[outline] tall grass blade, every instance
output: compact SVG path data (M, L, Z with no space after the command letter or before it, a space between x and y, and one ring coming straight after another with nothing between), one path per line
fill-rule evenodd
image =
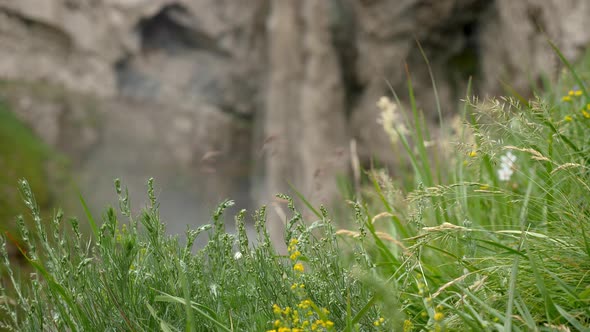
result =
M176 262L179 273L180 282L181 284L185 302L186 326L186 331L195 332L195 327L194 318L190 301L191 296L190 291L190 285L187 279L186 275L185 266L184 262L177 260Z
M529 255L528 257L533 273L537 288L541 295L544 300L545 313L547 321L552 321L555 315L554 310L555 312L555 307L552 299L546 287L544 279L541 274L533 256ZM527 252L531 252L530 251L527 247Z
M231 332L231 329L227 328L225 325L215 318L216 315L214 311L200 304L190 301L188 303L191 307L194 310L198 313L204 318L211 322L223 331ZM160 302L164 302L175 303L183 305L187 304L187 301L183 298L177 297L166 293L160 292L164 295L159 295L155 297L155 301Z
M440 128L444 130L445 129L444 124L444 120L442 112L442 109L439 96L435 78L429 61L424 50L423 49L421 44L417 38L415 38L418 47L424 61L427 67L429 75L433 89L434 96L436 108L438 115Z
M154 308L148 303L146 303L146 305L149 311L153 318L159 321L161 330L164 332L181 332L178 330L173 328L163 320L157 316L157 314Z
M99 236L99 232L98 227L92 214L81 193L79 193L79 199L82 205L84 211L89 222L95 241L98 241Z
M434 184L428 155L425 144L424 129L422 128L423 120L417 107L411 78L407 64L406 63L405 69L406 69L408 93L410 100L410 105L414 118L414 126L415 144L418 150L421 162L422 162L421 168L424 182L427 187L432 187Z
M314 215L321 219L322 219L322 216L320 212L316 209L313 206L305 197L303 194L302 194L297 190L295 188L289 181L288 183L289 187L290 187L298 198L304 203L306 207L310 209Z
M377 299L377 295L373 295L373 296L361 309L353 318L351 322L351 326L353 326L359 322L374 305Z
M515 301L515 306L520 315L523 319L529 331L535 331L533 332L539 331L537 324L526 304L523 300L519 293L518 295L517 293L517 298Z
M510 275L508 294L508 299L505 316L504 327L505 331L512 331L512 319L513 309L516 291L516 284L518 272L520 257L516 256L514 259Z
M590 331L590 327L584 325L560 306L556 304L554 304L555 307L561 316L565 318L569 323L579 331L588 332Z

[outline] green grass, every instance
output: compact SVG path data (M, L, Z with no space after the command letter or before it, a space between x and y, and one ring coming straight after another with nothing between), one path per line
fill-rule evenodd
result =
M131 213L130 199L118 180L114 185L120 203L117 209L106 208L100 224L88 213L92 234L81 235L78 219L65 220L59 211L45 227L28 183L22 180L19 185L35 226L30 231L21 221L22 250L34 270L31 285L12 280L13 293L5 292L0 305L7 315L5 327L20 331L56 330L87 331L117 330L142 331L471 331L588 331L590 327L590 172L590 101L584 89L588 66L582 65L576 74L567 62L570 72L547 91L528 102L511 96L494 100L476 100L466 91L466 103L458 119L447 119L436 142L429 137L427 127L413 99L411 80L407 80L411 108L405 111L390 101L379 104L389 115L383 117L384 128L391 137L394 149L406 151L412 172L401 179L392 179L383 169L367 171L368 184L361 188L348 188L349 193L361 193L349 202L348 229L337 229L326 210L298 196L315 217L305 221L289 196L279 196L289 202L290 215L285 233L286 255L275 253L265 226L265 208L251 214L258 238L249 239L244 228L248 213L242 210L235 218L237 233L231 235L225 231L227 200L220 205L207 225L187 230L185 242L166 234L159 217L152 180L147 183L149 203L138 216ZM198 236L208 236L208 245L198 249L192 247ZM394 115L402 111L412 116Z
M229 330L268 330L281 315L272 311L275 304L283 310L296 310L307 299L309 315L300 319L328 321L340 326L347 324L346 320L360 326L370 326L372 319L378 319L378 308L369 306L361 316L346 316L346 310L356 314L369 302L372 294L355 275L346 271L338 258L340 252L332 224L324 215L311 227L303 226L300 215L294 208L287 240L291 247L292 258L276 255L265 227L265 210L257 211L254 216L258 233L255 246L246 236L243 210L236 218L238 234L225 233L223 211L233 203L223 202L212 216L212 224L186 231L187 243L181 244L176 237L166 236L158 215L158 206L153 195L153 187L150 181L149 194L152 204L136 217L131 217L128 198L117 185L121 204L118 212L111 208L106 211L97 237L89 241L80 234L77 219L66 221L57 213L48 231L38 222L34 237L24 236L28 247L23 249L36 271L31 287L16 287L17 295L9 301L14 307L4 304L13 317L8 324L19 330L131 330L135 331L172 330L224 331ZM24 180L20 187L34 219L40 221L30 188ZM195 253L192 246L197 236L209 235L209 244ZM311 233L319 228L326 237L318 238ZM305 272L293 268L300 262Z

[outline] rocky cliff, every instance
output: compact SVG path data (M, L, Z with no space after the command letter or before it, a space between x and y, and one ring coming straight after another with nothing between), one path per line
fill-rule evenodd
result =
M158 178L167 192L179 192L163 198L186 210L188 220L203 207L193 202L212 202L227 196L237 197L245 206L253 193L255 200L268 201L273 193L287 190L286 179L315 201L329 201L336 191L334 174L348 174L350 139L357 139L362 161L374 157L393 165L396 161L389 151L389 143L377 124L376 100L392 87L403 97L407 63L422 107L435 120L434 96L431 81L416 41L421 44L433 70L445 114L451 114L464 93L467 79L472 75L478 95L502 94L500 79L525 94L545 75L554 75L559 66L545 39L552 38L569 58L576 59L590 42L585 20L590 16L590 3L584 0L302 0L298 1L280 0L0 0L0 95L47 142L72 155L85 188L98 198L108 191L113 176L122 176L133 187L139 187L149 175Z

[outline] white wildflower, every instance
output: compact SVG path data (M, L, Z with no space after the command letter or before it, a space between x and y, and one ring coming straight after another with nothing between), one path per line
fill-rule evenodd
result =
M508 168L500 168L498 171L498 177L500 181L509 181L513 173L513 170Z
M513 167L515 162L517 159L515 155L513 155L511 151L508 151L505 156L501 156L501 162L503 166L512 167Z
M243 255L242 254L242 253L238 251L238 253L237 251L234 255L234 259L237 260L241 259Z
M398 106L390 100L391 99L383 95L376 104L381 111L380 117L377 121L384 129L387 134L394 143L398 141L399 135L404 135L408 133L407 129L403 123L399 118L397 111Z
M377 105L377 107L383 111L389 110L393 113L396 111L397 107L397 105L392 102L389 97L385 96L383 96L378 100Z
M500 168L498 171L498 177L500 181L509 181L514 172L515 167L515 163L517 159L515 155L510 151L503 156L502 155L500 159L501 161Z
M209 289L210 287L210 291L213 296L213 297L217 297L218 295L218 285L214 284L210 284Z

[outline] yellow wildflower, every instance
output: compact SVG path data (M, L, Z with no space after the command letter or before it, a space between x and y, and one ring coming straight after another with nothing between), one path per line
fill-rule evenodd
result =
M422 296L424 293L424 289L425 285L421 282L418 282L417 284L418 290L418 294Z
M383 324L385 320L383 317L378 318L380 319L374 321L373 325L375 326L379 326Z
M590 113L585 110L582 110L582 115L586 118L590 118Z
M563 96L561 100L564 102L569 102L573 99L568 95L564 96Z
M280 307L276 304L274 304L273 307L273 313L277 315L280 315L282 311Z
M469 157L476 157L477 155L477 151L474 150L469 153Z
M293 252L290 256L290 258L293 262L294 261L301 255L301 252L297 250L298 251Z
M571 116L567 115L564 117L565 122L566 121L569 122L573 121L573 118Z
M435 321L439 322L443 320L444 316L445 315L441 312L435 312L434 319Z
M403 332L408 332L412 331L413 327L413 323L409 320L405 319L407 320L404 320L403 328Z
M293 267L293 268L296 272L300 272L300 273L304 272L304 267L302 263L296 263Z
M302 301L301 301L299 305L297 306L301 309L306 309L310 307L312 303L311 300L307 299Z
M575 96L581 96L583 94L581 90L575 90L574 93Z
M569 90L568 92L568 96L574 96L575 93L574 90Z

